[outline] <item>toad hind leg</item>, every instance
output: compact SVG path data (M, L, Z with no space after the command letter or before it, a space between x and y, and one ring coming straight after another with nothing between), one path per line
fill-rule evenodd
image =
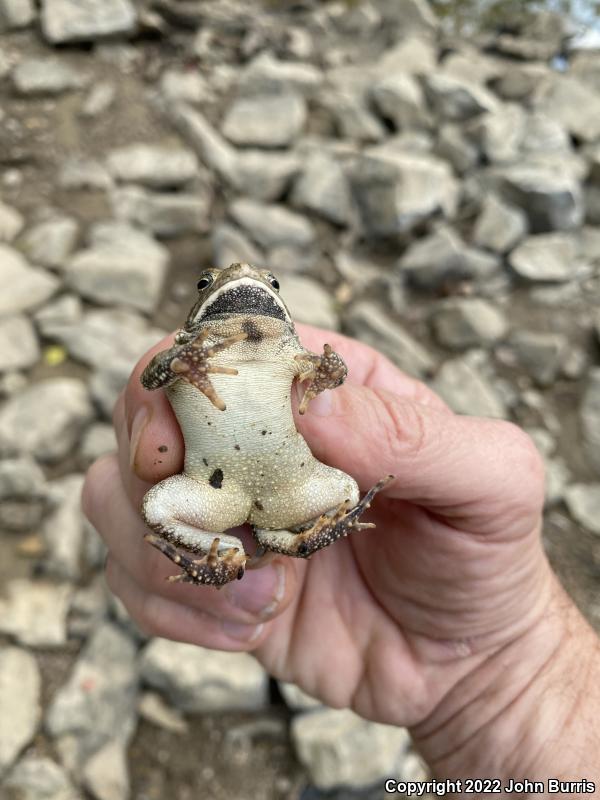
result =
M169 579L188 583L221 586L242 576L247 558L242 542L237 537L220 532L243 523L247 517L249 504L244 495L224 481L217 489L208 481L202 482L182 474L169 477L151 488L144 497L142 508L142 516L152 532L144 538L182 569L182 573ZM194 558L190 553L200 557Z
M323 514L303 530L273 530L254 528L254 535L261 548L296 557L307 558L313 553L328 546L339 539L354 531L375 527L374 523L360 523L359 518L369 507L375 495L391 481L394 476L388 475L372 487L356 505L350 507L350 502L346 501L327 514Z

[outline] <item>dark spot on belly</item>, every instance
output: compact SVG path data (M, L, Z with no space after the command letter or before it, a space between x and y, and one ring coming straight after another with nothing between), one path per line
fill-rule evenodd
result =
M240 451L240 447L237 443L235 446L234 444L234 449L238 451Z
M256 500L254 503L254 505L258 510L262 511L264 510L264 506L263 505L260 501Z
M203 458L202 460L205 466L208 466L208 462L206 458Z
M249 341L256 342L261 342L263 335L255 321L249 319L245 319L241 326L242 330L246 333Z
M266 430L262 430L261 433L263 436L267 434L267 431Z
M222 488L223 472L220 468L216 468L212 474L209 479L209 483L213 488L218 489Z
M305 463L303 462L301 462L300 466L302 469L305 465Z
M161 453L163 453L168 452L168 447L165 445L161 445L158 447L158 451Z

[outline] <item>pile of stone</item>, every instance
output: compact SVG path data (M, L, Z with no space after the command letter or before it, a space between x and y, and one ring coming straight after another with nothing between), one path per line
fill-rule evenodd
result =
M98 800L126 800L130 795L127 751L141 720L185 736L189 714L244 711L264 719L270 708L267 674L247 655L214 653L141 635L102 583L103 547L78 509L83 473L91 461L115 447L109 415L136 359L184 317L201 268L244 260L273 269L296 319L326 328L342 330L378 348L402 369L429 382L457 412L513 419L531 432L547 464L547 513L594 549L600 530L600 50L576 50L568 21L546 12L525 20L510 34L492 32L463 39L441 27L425 0L303 3L264 8L257 1L86 0L0 0L0 543L5 553L0 615L0 782L26 800L71 800L85 790ZM368 723L348 711L328 710L290 686L279 687L292 710L291 741L310 781L319 788L369 786L389 775L401 781L427 775L404 730ZM71 671L46 701L39 664L49 649L73 658ZM235 734L252 740L253 726Z

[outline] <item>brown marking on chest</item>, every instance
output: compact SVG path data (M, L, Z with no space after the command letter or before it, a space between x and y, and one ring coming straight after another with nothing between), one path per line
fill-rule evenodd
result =
M263 334L258 326L254 320L250 319L245 319L241 326L242 330L247 334L247 340L253 342L260 342L263 338Z

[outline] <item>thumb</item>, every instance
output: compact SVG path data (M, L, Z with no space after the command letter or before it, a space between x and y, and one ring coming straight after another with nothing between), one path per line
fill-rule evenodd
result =
M381 493L388 497L417 504L463 530L488 534L531 531L543 505L544 486L542 461L531 438L520 428L506 421L457 415L445 409L422 403L387 390L347 383L334 391L326 392L310 404L305 415L297 418L298 426L316 457L352 475L363 488L367 488L389 473L397 478Z

